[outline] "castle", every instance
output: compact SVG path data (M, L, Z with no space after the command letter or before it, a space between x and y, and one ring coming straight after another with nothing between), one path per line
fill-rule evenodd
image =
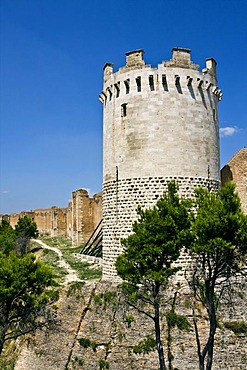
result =
M107 63L104 68L104 86L100 99L104 108L103 201L103 279L112 279L116 275L115 268L115 259L122 250L120 239L127 237L131 231L133 222L136 218L136 210L138 205L145 207L153 206L166 190L169 182L173 179L177 181L181 195L189 197L193 194L195 188L202 186L212 189L218 188L220 184L218 102L223 95L217 86L216 63L212 58L206 60L206 67L200 73L198 65L192 62L190 56L191 50L182 48L173 48L172 53L172 60L164 61L155 68L146 64L143 58L144 50L137 50L126 53L126 65L113 73L113 64Z
M115 277L114 261L116 257L122 250L120 240L130 234L133 221L136 217L136 206L151 207L166 190L169 181L174 179L178 182L181 195L190 197L197 186L206 186L213 189L229 180L237 183L237 190L241 199L243 209L247 214L247 148L240 149L222 170L220 177L219 148L218 101L223 97L217 86L216 65L214 58L206 59L206 67L200 73L199 66L191 61L189 49L173 48L171 60L164 61L155 68L145 64L143 50L137 50L126 53L126 65L114 72L112 63L107 63L104 68L104 84L100 99L103 105L104 115L103 229L103 277L108 280ZM102 219L102 193L89 197L87 190L77 189L72 194L72 199L67 208L52 207L2 216L10 221L11 226L15 226L19 218L27 215L36 222L41 235L56 236L66 236L71 238L74 246L84 244Z
M143 59L143 50L138 50L127 53L126 65L113 73L113 64L106 64L104 71L104 87L100 97L104 111L104 163L103 202L101 193L90 197L85 189L78 189L72 193L72 199L67 208L54 207L25 213L37 223L40 232L51 236L68 235L76 246L85 242L102 216L103 204L103 279L109 281L97 284L85 284L82 293L69 294L70 288L62 294L59 303L60 328L49 336L39 334L23 348L14 368L19 369L98 368L101 360L114 369L125 368L156 369L157 365L155 358L152 354L137 355L131 353L130 348L145 337L150 334L150 325L142 315L128 316L133 318L133 325L127 325L127 317L120 323L115 305L97 303L96 297L100 298L115 277L114 260L121 251L120 239L131 232L132 221L136 219L136 208L139 204L146 208L152 206L167 188L168 181L174 179L178 182L181 195L190 197L197 186L205 186L212 190L229 180L236 183L236 188L241 198L243 210L247 213L247 147L237 152L220 173L219 154L219 135L217 105L222 95L217 87L216 62L212 59L206 60L206 68L200 72L197 65L190 61L190 50L175 48L171 60L162 62L156 69L146 65ZM235 319L229 323L242 322L246 310L243 302L244 290L236 298L234 304L237 309L232 313L223 303L221 313L222 317L215 341L215 369L243 369L246 363L246 342L244 334L237 334L222 324L228 320ZM174 361L176 368L190 369L195 368L197 362L194 335L191 331L184 331L182 337L179 329L172 332ZM203 311L200 315L202 336L208 331ZM191 318L191 307L186 303L179 312ZM9 215L13 226L24 213ZM82 345L85 339L94 343L95 347Z

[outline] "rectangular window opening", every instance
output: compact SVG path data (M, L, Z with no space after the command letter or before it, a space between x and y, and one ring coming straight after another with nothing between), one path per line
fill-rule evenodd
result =
M125 103L121 105L121 117L126 117L127 115L127 103Z
M164 91L168 91L168 86L167 82L166 75L162 75L162 84Z
M179 75L175 75L175 83L178 93L182 94L182 90L180 82L180 76Z
M140 76L136 78L137 90L139 92L141 92L141 77Z
M150 75L149 78L149 82L150 90L153 91L154 91L154 80L153 75Z

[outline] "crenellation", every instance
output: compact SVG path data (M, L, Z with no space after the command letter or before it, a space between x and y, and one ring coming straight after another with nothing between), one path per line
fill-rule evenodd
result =
M215 78L217 83L216 75L216 71L217 61L216 63L215 59L211 58L207 58L206 61L206 67L202 72L206 74L207 73L213 75Z
M104 83L106 83L108 79L112 76L113 70L113 64L111 63L106 63L103 69L104 71Z

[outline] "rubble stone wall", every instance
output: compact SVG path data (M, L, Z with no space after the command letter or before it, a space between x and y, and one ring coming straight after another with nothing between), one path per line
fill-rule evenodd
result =
M240 198L243 211L247 214L247 148L245 147L238 151L221 170L221 181L223 186L227 181L235 182L236 186L236 190L238 193Z
M42 208L27 212L25 211L18 213L11 213L7 218L5 214L1 219L8 219L12 227L15 227L19 219L27 215L32 221L36 223L40 235L44 235L52 237L61 236L65 236L71 238L74 245L79 245L84 243L87 241L102 218L102 198L101 193L96 194L92 197L89 197L87 190L79 189L72 193L72 202L69 203L67 208L54 207L42 209Z

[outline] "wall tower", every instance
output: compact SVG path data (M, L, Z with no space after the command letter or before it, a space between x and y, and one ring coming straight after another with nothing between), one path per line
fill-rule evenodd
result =
M153 206L159 198L166 191L168 182L173 178L178 182L180 194L190 197L197 186L219 187L220 178L219 155L218 102L223 95L217 86L216 65L214 58L206 59L206 68L199 72L199 65L194 64L191 60L190 55L191 50L182 48L173 48L172 53L172 60L164 61L155 68L146 64L143 58L144 50L137 50L126 53L126 65L113 73L113 64L107 63L104 68L104 86L100 98L104 111L103 196L103 279L111 279L116 276L114 264L117 255L122 251L120 240L130 234L133 222L136 218L136 210L138 205L145 207Z

